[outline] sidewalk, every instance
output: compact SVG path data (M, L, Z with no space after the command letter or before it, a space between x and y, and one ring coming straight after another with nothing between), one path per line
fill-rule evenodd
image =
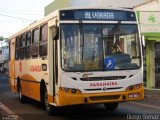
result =
M0 102L0 120L5 120L5 118L4 118L7 114L7 113L3 108L2 106L4 105Z
M2 114L6 114L7 112L2 109L1 106L1 102L0 105L0 119Z
M4 107L2 106L4 106L1 102L0 100L0 120L1 120L3 114L7 114L7 112L3 109ZM3 80L5 77L8 77L8 74L0 74L0 80ZM2 82L4 81L0 81Z
M145 95L145 99L149 99L154 100L152 99L159 101L160 101L160 89L149 88L145 88L144 95Z
M144 100L140 101L136 101L135 103L139 105L148 107L156 109L154 108L159 109L160 109L160 89L150 88L145 88L144 91Z
M0 120L23 120L19 117L20 116L16 114L3 104L0 102Z

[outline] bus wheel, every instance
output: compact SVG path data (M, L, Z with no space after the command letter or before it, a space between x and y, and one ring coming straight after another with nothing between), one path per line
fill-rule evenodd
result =
M49 104L48 99L48 94L46 89L44 99L45 104L44 102L46 110L49 115L58 115L58 111L59 111L58 107L53 106Z
M105 103L104 105L106 110L109 111L113 111L117 109L119 103Z
M24 103L26 100L25 96L22 95L22 89L20 83L18 85L18 96L21 103Z

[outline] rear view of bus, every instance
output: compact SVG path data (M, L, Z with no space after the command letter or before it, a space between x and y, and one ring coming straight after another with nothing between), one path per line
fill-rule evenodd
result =
M69 10L60 10L59 27L60 25L60 62L61 66L60 70L60 78L59 105L61 106L83 104L91 104L104 103L106 109L112 110L116 109L119 103L125 101L144 100L143 79L143 68L142 53L140 36L135 14L133 11L121 9L71 9Z

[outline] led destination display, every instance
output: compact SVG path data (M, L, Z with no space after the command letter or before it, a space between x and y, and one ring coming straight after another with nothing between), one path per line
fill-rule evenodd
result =
M134 21L136 20L134 12L127 11L111 10L106 9L104 10L105 9L98 10L100 9L95 10L97 9L93 9L87 10L89 9L84 10L80 9L81 10L61 10L60 13L60 20L103 20L110 21L108 20L118 21Z

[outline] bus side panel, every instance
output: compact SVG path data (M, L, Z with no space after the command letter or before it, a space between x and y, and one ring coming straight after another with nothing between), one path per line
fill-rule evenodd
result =
M40 101L40 84L41 80L44 80L46 84L47 82L48 84L48 71L43 71L42 68L42 64L46 64L48 67L48 60L46 59L47 60L42 60L42 58L34 58L36 59L32 59L26 60L28 59L19 60L15 62L15 74L16 78L20 77L20 82L22 90L22 93L23 95L36 100L39 101Z
M39 101L40 101L40 84L38 83L23 81L21 81L21 83L22 91L23 95L36 100Z
M15 39L11 39L10 42L10 47L9 45L10 49L9 47L10 53L9 68L9 84L12 91L16 92L17 90L15 78Z

